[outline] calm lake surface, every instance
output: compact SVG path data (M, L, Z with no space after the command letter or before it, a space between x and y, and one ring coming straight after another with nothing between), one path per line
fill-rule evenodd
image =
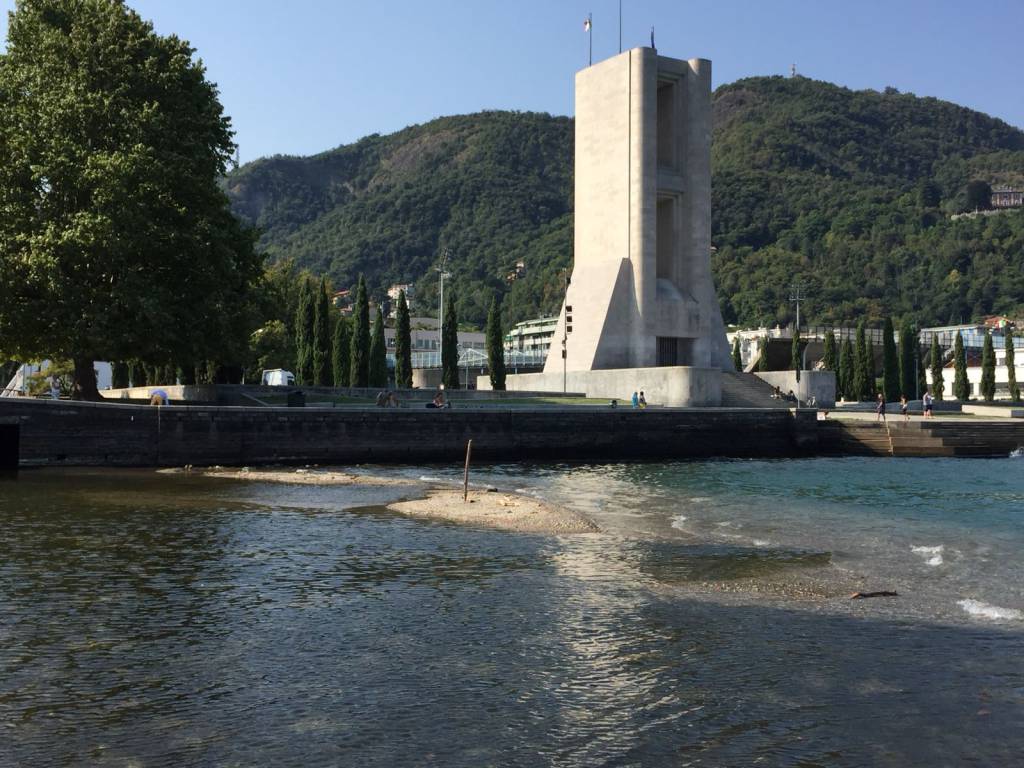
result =
M25 471L0 485L0 765L197 766L295 765L398 766L1019 766L1024 744L1024 459L982 460L846 459L727 461L598 466L506 465L475 469L474 482L535 494L593 516L605 533L571 537L520 535L404 519L381 508L389 500L416 495L417 488L290 486L138 471ZM363 468L367 473L398 474L427 483L461 481L461 471L434 467ZM853 591L896 590L900 597L850 601Z

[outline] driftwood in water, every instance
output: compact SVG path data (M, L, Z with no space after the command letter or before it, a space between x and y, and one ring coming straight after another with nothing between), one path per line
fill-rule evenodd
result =
M851 595L849 599L862 599L878 597L891 597L898 596L897 591L875 591L873 592L856 592Z

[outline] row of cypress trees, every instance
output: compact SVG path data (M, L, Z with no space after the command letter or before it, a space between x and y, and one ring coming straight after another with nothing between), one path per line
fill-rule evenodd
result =
M304 386L369 387L386 387L388 383L387 350L383 312L378 305L371 331L368 296L365 279L360 275L351 320L331 312L326 280L322 277L318 285L307 277L301 286L295 323L296 383ZM397 299L395 343L395 388L412 388L411 329L410 314L405 292L401 291ZM458 367L458 321L455 296L450 294L447 301L441 330L442 346L442 381L448 390L460 387ZM491 382L493 389L504 389L506 378L500 308L495 298L491 304L485 335Z
M907 323L900 328L898 348L894 336L894 327L891 319L886 319L883 331L883 356L882 389L887 401L896 401L904 392L909 397L923 394L928 388L925 376L925 357L920 352L918 332ZM862 322L858 327L854 345L847 338L838 347L833 334L825 334L823 368L836 372L837 396L849 400L869 400L874 398L876 375L872 345L866 338L865 326ZM970 386L967 374L966 355L962 334L958 331L954 344L954 371L953 394L959 400L970 400ZM991 333L986 332L982 355L982 373L980 389L983 400L992 401L995 395L995 355ZM945 360L937 337L933 336L928 362L932 378L931 391L936 400L942 400L945 388L943 372ZM1020 390L1016 380L1012 329L1007 329L1005 336L1006 361L1011 399L1020 403Z

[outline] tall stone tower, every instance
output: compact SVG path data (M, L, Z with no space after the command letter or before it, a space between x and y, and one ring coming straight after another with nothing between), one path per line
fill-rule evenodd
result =
M544 370L545 374L568 372L684 366L718 371L733 368L710 269L711 189L710 162L711 124L711 62L703 59L679 60L659 56L653 48L632 49L576 73L574 266L566 300L572 318L562 359L562 341L567 313L563 310Z

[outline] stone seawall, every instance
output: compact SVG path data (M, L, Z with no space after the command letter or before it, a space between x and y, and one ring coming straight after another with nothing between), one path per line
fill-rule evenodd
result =
M115 466L246 465L290 463L426 462L456 459L464 455L467 440L473 439L473 457L488 460L663 459L697 457L772 457L814 454L817 440L815 413L751 409L642 410L568 407L564 408L478 410L269 408L264 409L203 406L148 406L0 399L0 424L7 426L7 440L17 439L20 465Z

